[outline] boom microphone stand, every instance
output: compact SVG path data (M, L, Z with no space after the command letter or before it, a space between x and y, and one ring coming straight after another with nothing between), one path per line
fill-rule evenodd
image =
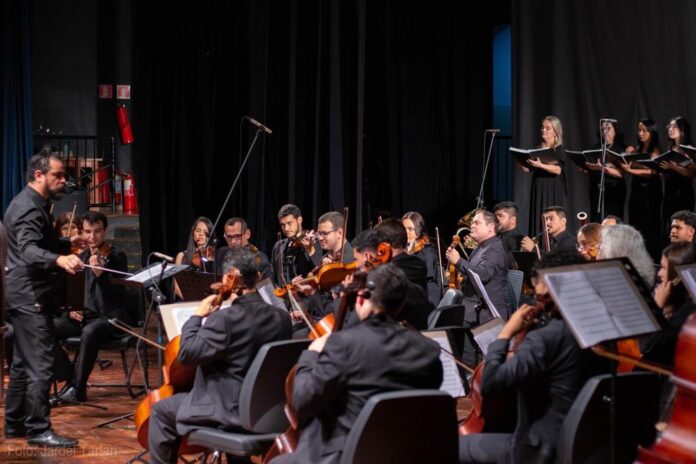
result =
M490 161L492 149L496 133L500 131L500 129L486 129L484 133L484 142L483 146L484 150L484 166L479 193L477 197L477 202L475 210L481 208L484 204L484 190L485 182ZM486 154L486 134L491 133L490 145Z

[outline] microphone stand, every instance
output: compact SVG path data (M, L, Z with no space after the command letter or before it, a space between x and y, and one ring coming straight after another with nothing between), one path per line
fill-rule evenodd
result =
M601 173L599 187L598 185L599 190L597 212L599 215L599 222L601 223L605 217L605 178L606 174L605 170L606 164L606 135L607 129L605 124L609 124L603 120L600 120L600 132L602 153L601 156Z
M490 131L486 130L484 133L484 142L483 146L484 152L484 166L482 178L479 193L477 199L476 209L478 209L484 205L484 187L488 168L490 161L492 149L495 137L496 131L491 131L491 137L490 144L486 155L486 134Z

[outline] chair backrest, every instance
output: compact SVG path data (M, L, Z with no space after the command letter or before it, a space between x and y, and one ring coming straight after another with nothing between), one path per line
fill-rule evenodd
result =
M458 462L458 441L455 400L449 395L438 390L408 390L377 394L369 399L358 416L346 440L341 459L341 464L377 464L392 463L409 464L434 463L445 464Z
M242 384L239 401L239 411L241 424L246 430L257 433L282 433L289 424L283 410L285 402L285 392L284 388L286 376L292 368L296 364L301 353L308 347L310 340L285 340L264 344L258 352L247 373Z
M520 270L512 270L508 270L507 291L507 298L510 314L516 310L519 306L519 302L521 294L524 277L524 272Z
M611 404L612 376L608 374L590 378L583 387L564 420L558 437L556 462L567 464L581 463L585 464L610 462L611 432ZM614 418L615 423L614 438L616 462L634 462L638 445L648 445L653 442L655 435L654 425L657 421L659 409L659 385L657 375L643 372L616 375L614 402L615 407Z
M428 329L430 329L447 326L452 326L463 327L466 307L463 305L448 305L450 306L439 307L428 315Z
M437 308L452 305L460 304L463 300L464 296L461 290L455 289L447 289L441 300L438 304Z

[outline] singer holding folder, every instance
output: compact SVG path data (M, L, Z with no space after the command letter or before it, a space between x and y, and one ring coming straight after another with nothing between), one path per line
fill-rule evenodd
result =
M532 179L530 199L530 218L529 225L531 234L536 235L540 230L540 218L547 206L552 205L564 206L566 202L566 187L564 171L564 163L563 131L561 121L555 116L546 116L541 122L541 135L542 141L539 147L553 149L557 157L556 161L544 162L539 159L531 159L527 160L529 167L521 167L527 172L532 171Z
M663 170L664 186L665 184L662 209L663 239L669 235L670 219L675 212L683 210L694 211L694 194L692 180L696 175L696 165L687 161L680 163L673 161L665 161L659 164ZM674 116L667 125L668 137L668 150L682 154L686 154L680 145L692 145L691 134L691 125L686 118L679 116Z

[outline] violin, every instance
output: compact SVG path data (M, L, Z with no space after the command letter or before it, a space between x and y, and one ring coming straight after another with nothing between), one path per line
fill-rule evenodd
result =
M215 248L212 246L207 246L204 251L203 247L197 248L194 252L191 260L191 264L198 268L202 268L202 261L213 261L215 257Z
M98 258L99 266L104 266L107 262L111 254L113 247L109 242L105 241L98 247L94 248L90 247L90 251L91 255L96 255Z
M196 366L182 364L179 359L181 336L179 335L170 340L164 350L164 363L162 367L164 380L163 385L156 389L150 391L137 407L134 416L138 441L145 450L149 449L148 442L149 421L154 404L177 393L191 391L195 377ZM231 268L212 303L213 306L219 306L235 292L241 291L244 287L241 283L241 276L236 268ZM186 438L184 437L179 448L178 455L191 454L196 454L204 452L206 448L189 445Z
M456 269L456 265L449 263L449 289L459 289L460 285ZM461 243L461 239L458 234L453 236L453 241L449 248L455 248Z
M316 241L317 239L316 233L312 230L308 231L303 230L293 237L289 238L289 248L304 248L305 245L302 242L306 239L310 241Z
M429 236L423 236L408 244L410 245L406 251L410 254L415 254L419 252L424 249L424 247L430 243Z

